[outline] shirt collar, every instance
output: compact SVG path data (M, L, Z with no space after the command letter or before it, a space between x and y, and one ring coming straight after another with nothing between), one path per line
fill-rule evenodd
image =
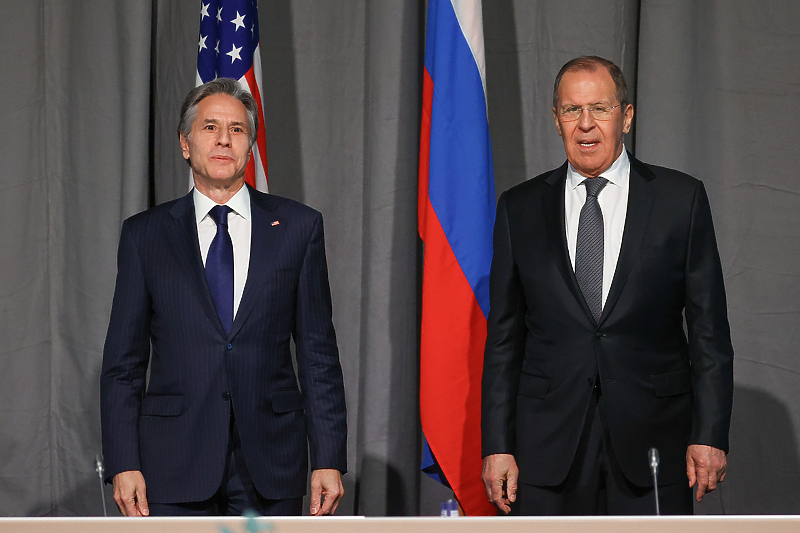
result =
M602 177L608 179L610 183L622 188L624 187L629 178L630 161L625 148L623 144L623 149L620 155L608 169L601 173ZM577 188L587 178L583 176L575 170L571 163L569 163L567 173L567 186L573 189Z
M224 204L231 208L232 211L247 220L251 220L251 209L249 192L245 184L229 201ZM195 188L193 190L193 199L195 207L195 211L196 223L199 225L202 220L206 217L211 209L217 204Z

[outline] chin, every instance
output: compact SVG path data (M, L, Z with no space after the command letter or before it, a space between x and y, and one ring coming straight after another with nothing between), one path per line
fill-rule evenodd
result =
M608 167L601 164L587 163L580 165L580 167L573 165L582 175L586 176L590 176L595 177Z
M229 173L224 173L226 174L220 174L212 176L212 180L219 182L229 182L234 180L235 176Z

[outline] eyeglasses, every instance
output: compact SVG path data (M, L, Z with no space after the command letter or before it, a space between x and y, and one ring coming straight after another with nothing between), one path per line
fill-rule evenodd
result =
M596 120L602 121L611 119L614 109L620 107L621 103L611 107L607 107L600 105L596 105L584 107L574 106L567 107L559 111L559 114L563 121L575 121L580 118L584 110L588 110L592 117Z

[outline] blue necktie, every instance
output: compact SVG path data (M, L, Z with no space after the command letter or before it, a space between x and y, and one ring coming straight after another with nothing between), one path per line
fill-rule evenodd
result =
M578 283L595 320L599 320L602 313L602 296L604 253L604 223L601 209L598 202L598 195L608 182L607 178L597 177L584 180L582 184L586 187L587 195L585 203L580 212L576 248L575 265L575 272Z
M233 320L233 280L234 276L233 265L233 245L228 229L228 214L231 210L228 206L217 205L210 210L209 215L217 225L217 232L209 247L205 268L206 276L211 294L218 314L226 334L230 332Z

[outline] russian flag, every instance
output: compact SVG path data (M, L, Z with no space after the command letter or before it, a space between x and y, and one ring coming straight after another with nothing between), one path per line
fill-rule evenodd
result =
M252 148L251 157L246 169L245 179L248 184L264 192L268 192L267 164L264 117L261 90L262 73L261 68L257 0L202 0L201 5L196 84L200 85L219 77L229 77L237 80L240 85L251 93L258 105L258 131L256 144Z
M422 304L420 391L420 408L423 433L435 461L467 515L496 515L496 510L487 500L481 479L482 466L480 420L482 366L489 307L489 277L492 254L492 234L495 215L494 181L486 102L481 0L429 0L427 19L419 180L418 215L419 233L425 244Z

